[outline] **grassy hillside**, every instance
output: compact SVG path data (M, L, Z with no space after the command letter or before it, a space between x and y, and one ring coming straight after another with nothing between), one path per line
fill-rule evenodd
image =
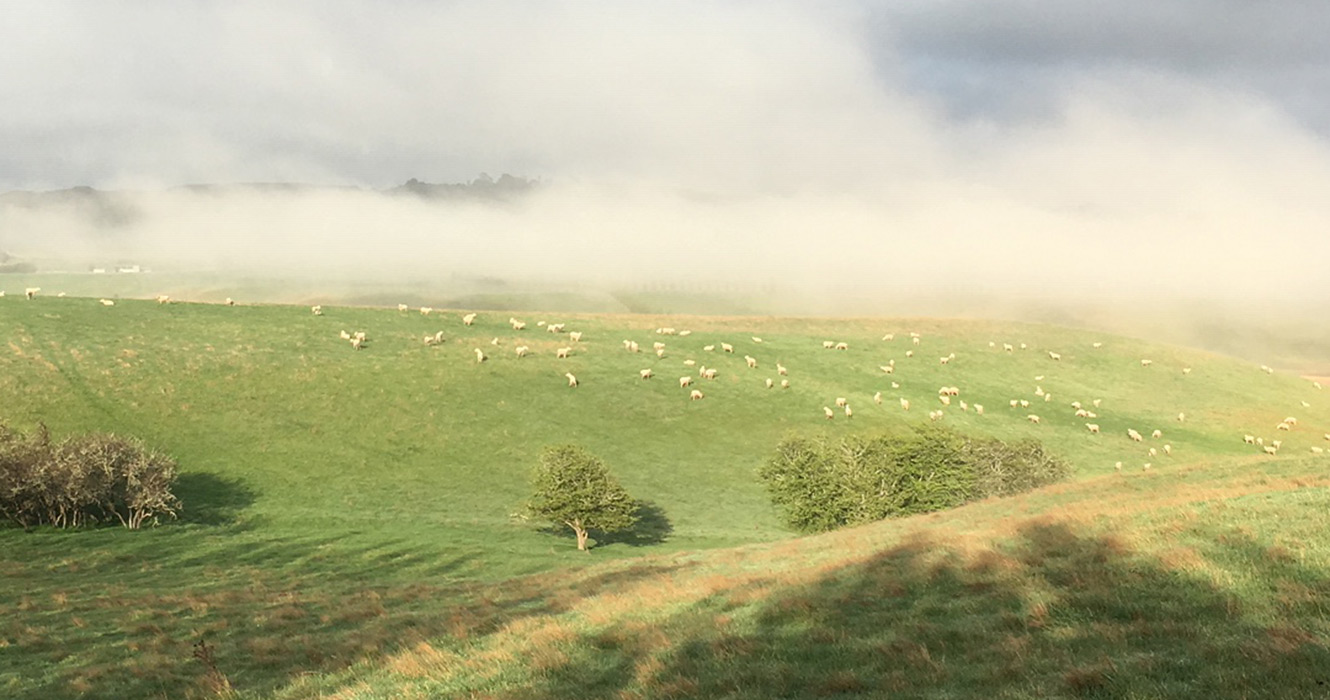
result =
M0 594L0 693L20 697L175 697L203 686L188 645L203 635L218 645L219 664L241 690L276 693L303 672L333 672L363 660L354 676L400 683L374 661L447 636L459 644L503 644L502 629L522 616L572 614L588 590L627 597L638 579L662 586L679 566L726 576L772 568L772 559L748 561L749 552L793 552L791 567L819 571L813 551L848 539L798 540L709 556L685 552L786 539L752 473L784 434L902 429L927 422L940 386L958 386L965 401L987 407L984 416L950 407L942 421L967 432L1038 439L1071 461L1086 484L1120 483L1144 500L1187 466L1223 461L1230 476L1292 464L1310 475L1323 463L1309 453L1330 429L1330 409L1310 382L1194 351L1048 326L923 319L809 319L519 314L529 330L512 331L504 314L482 314L474 327L462 326L459 311L433 316L369 308L327 308L320 318L299 307L120 302L111 308L86 298L23 298L1 298L0 417L23 428L43 420L56 434L93 429L135 434L181 461L185 522L142 532L27 533L0 528L0 567L9 585ZM654 504L649 526L578 556L569 540L512 520L527 492L526 477L543 445L566 441L581 443L605 459L631 493ZM497 675L425 677L461 688L528 688L551 670L503 667ZM1282 455L1308 455L1307 461L1271 460L1241 441L1244 433L1285 440ZM699 383L707 398L690 402L677 377L698 375L687 359L719 369L717 380ZM590 640L589 663L613 665L602 685L627 688L625 658L593 652L601 642ZM1096 400L1103 435L1090 435L1069 403ZM825 421L821 408L843 395L855 407L855 419ZM579 344L536 327L542 319L585 333ZM764 388L778 361L789 368L790 390ZM341 330L368 332L370 342L358 352L337 336ZM896 547L893 523L872 536L873 548ZM1128 428L1165 433L1138 445L1125 437ZM693 331L689 337L656 335L660 325ZM429 348L420 339L440 329L448 341ZM1286 415L1300 419L1292 433L1274 431ZM665 621L680 606L667 602L652 614ZM1034 401L1029 410L1007 408L1010 398ZM849 343L846 351L824 350L824 339ZM637 340L645 352L626 352L623 339ZM573 346L572 358L556 360L554 349ZM570 370L582 384L571 390L563 376ZM667 345L662 359L649 351L656 341ZM520 343L533 353L520 360L512 350ZM1168 443L1173 455L1146 455ZM319 676L300 683L342 683ZM475 347L491 357L477 365ZM1114 473L1119 460L1131 478Z

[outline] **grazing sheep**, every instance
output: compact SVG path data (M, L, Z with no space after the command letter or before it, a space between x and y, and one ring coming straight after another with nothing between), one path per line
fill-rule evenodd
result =
M852 418L853 414L852 408L848 404L844 406L844 413L846 418L848 419Z
M787 368L777 362L776 368L779 375L783 376L787 376L788 374Z
M1102 400L1100 399L1093 399L1092 404L1095 408L1099 408L1101 406Z
M847 405L847 399L843 397L838 397L835 401L836 407L843 407Z
M476 359L477 363L483 363L488 359L481 349L477 348L473 350L475 351Z
M696 361L692 359L688 359L683 361L683 364L690 367L695 366L696 362Z
M1318 390L1322 390L1322 385L1317 381L1313 381L1312 383L1314 388Z
M646 369L640 370L639 375L641 379L646 380L654 377L652 369Z
M916 335L911 338L913 345L919 346L921 342L921 338Z
M783 379L780 383L781 388L783 389L787 389L790 387L790 383L788 379Z
M1157 457L1158 453L1157 449L1152 447L1148 449L1148 451L1149 456L1153 458Z
M398 303L397 308L399 312L407 312L409 308L407 304L399 304Z
M1330 441L1330 433L1326 433L1324 436L1324 438L1326 441Z
M894 382L891 382L891 388L894 389L898 389L900 388L900 384L896 382L892 381Z
M576 377L571 373L565 373L565 377L567 378L568 382L568 386L574 388L580 385Z
M678 332L678 336L682 337L686 337L691 335L693 331L689 330L682 330Z
M1298 419L1295 417L1286 417L1283 422L1285 422L1292 426L1298 425Z
M1054 396L1050 393L1046 393L1044 396L1044 401L1047 402L1051 402L1053 397Z
M745 362L749 368L757 368L757 363L756 359L750 356L745 355Z
M663 358L663 357L665 353L664 347L659 349L655 350L655 354L656 354L658 358Z
M1092 348L1098 349L1102 347L1103 343L1101 342L1096 342L1092 343Z
M826 349L832 349L835 345L834 341L823 341L822 346Z
M660 342L653 342L653 350L661 350L665 348L665 344Z
M1082 409L1083 407L1082 403L1078 401L1074 401L1069 405L1075 409Z
M1083 409L1078 409L1075 414L1076 417L1081 418L1089 418L1089 412Z
M884 341L894 341L894 334L889 333L889 334L884 335L882 339Z
M934 411L930 411L928 416L931 421L936 421L941 419L944 415L943 411L939 410Z
M569 357L571 352L571 347L565 347L556 349L556 359L565 359Z
M518 321L512 324L513 330L518 331L523 331L526 327L526 323Z
M1153 464L1148 462L1143 464L1143 470L1146 471L1150 470Z
M690 400L699 400L704 398L704 394L700 390L694 389L690 392Z
M501 343L498 337L493 337L491 341L491 345L493 346L497 346Z
M1301 403L1302 407L1306 408L1310 408L1311 406L1310 402L1304 401L1299 402Z
M774 381L770 378L766 378L765 380L765 384L766 388L770 389L774 387Z
M1260 370L1268 374L1273 374L1273 369L1270 367L1265 365L1261 365Z
M1118 462L1115 462L1115 468L1117 471L1121 471L1124 464L1120 461L1116 461Z
M1280 440L1273 440L1269 443L1273 446L1278 449L1278 448L1282 447L1282 441Z
M908 359L913 357L913 351L906 351L905 355Z
M1060 361L1063 357L1058 353L1050 351L1049 350L1048 354L1051 360Z
M640 352L639 344L635 341L629 341L628 346L628 350L635 353Z
M232 298L228 297L225 300L225 305L230 306L234 306L237 304L236 303Z
M703 351L710 352L714 351L715 347L714 345L708 345L703 347Z
M1019 400L1015 399L1013 399L1009 401L1009 406L1013 409L1017 408L1019 405Z
M951 397L948 395L943 395L938 397L942 404L946 406L951 406Z
M1142 442L1143 438L1140 433L1133 429L1128 429L1127 433L1130 439L1137 442Z
M352 337L350 333L344 330L339 333L341 339L350 341Z
M717 375L717 370L714 368L706 368L701 373L704 378L710 380L714 380Z
M33 300L35 297L41 290L39 287L30 287L25 289L25 295L27 300Z
M351 339L350 343L354 349L359 350L362 348L364 341L364 337L356 336Z
M529 351L529 347L522 345L524 346L516 346L515 351L516 355L520 358L525 357Z
M1171 455L1172 449L1171 444L1165 444L1162 449L1166 455Z
M1162 431L1156 428L1151 435L1153 439L1158 439L1162 437Z
M904 398L900 398L899 400L901 408L906 411L910 411L910 402Z
M1031 414L1026 417L1028 421L1034 424L1038 424L1042 421L1039 416L1034 414Z
M433 311L432 307L423 306L419 308L420 314L424 316L430 315Z
M974 408L977 415L984 415L985 410L983 404L974 404Z
M951 358L949 357L941 357L940 359L940 363L941 365L945 365L949 364Z
M675 335L677 331L673 328L669 327L661 328L661 333L665 335Z
M367 340L367 334L363 331L358 331L353 334L353 338L357 339L363 342Z
M1251 435L1244 435L1244 444L1250 444L1255 445L1257 441L1256 437Z
M474 313L468 313L462 317L464 325L469 326L473 325L477 315Z
M1025 343L1020 343L1019 345L1020 349L1024 350L1028 349L1028 345Z
M750 339L755 343L760 344L764 342L762 338L754 336Z
M991 348L996 348L996 344L993 340L988 342L988 347Z
M156 297L157 303L162 304L168 304L171 302L171 298L166 295L160 295ZM320 306L313 307L314 311L314 315L322 315L322 310Z
M574 342L580 342L583 334L579 331L569 332L569 338Z
M1188 375L1192 372L1192 368L1188 367L1184 367L1182 371L1184 375Z
M959 406L963 412L968 412L969 407L966 401L960 399Z
M560 333L564 331L565 325L564 323L559 323L557 324L548 324L546 327L547 332L554 334Z
M691 376L685 376L679 378L679 386L682 388L687 388L692 384L693 380Z
M1097 434L1101 433L1099 424L1086 423L1085 425L1089 432L1093 434Z
M834 413L830 407L824 407L824 414L826 419L830 420L834 419Z
M1010 353L1014 351L1014 346L1008 343L1003 343L1003 351Z
M1320 447L1313 446L1310 451L1314 454L1324 454L1324 449Z
M1028 400L1020 400L1020 404L1021 408L1029 408L1031 404L1032 403Z
M1177 417L1178 422L1185 422L1186 418L1186 416L1185 412L1180 412Z
M1045 391L1043 390L1041 386L1037 386L1035 391L1034 394L1041 397L1045 395Z
M1291 427L1287 422L1282 422L1277 425L1275 429L1285 431L1291 431Z
M1277 455L1278 451L1278 448L1270 446L1264 446L1263 449L1264 452L1269 455Z
M104 299L99 299L99 303L104 306L109 307L114 306L115 302L112 300L102 298Z
M835 345L835 349L843 351L848 349L848 344L844 342L840 342Z
M894 374L894 366L889 365L879 366L879 368L886 374Z

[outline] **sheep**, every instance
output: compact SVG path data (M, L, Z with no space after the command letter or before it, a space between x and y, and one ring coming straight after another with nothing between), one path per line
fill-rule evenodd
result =
M1299 402L1301 403L1302 407L1306 408L1310 408L1311 406L1310 402L1304 401Z
M398 303L397 308L399 312L407 312L409 308L407 304L399 304Z
M518 321L511 324L514 331L519 331L525 330L526 326L525 322Z
M1040 424L1041 420L1039 416L1034 414L1030 414L1026 417L1029 422L1036 424Z
M439 330L434 334L433 339L435 344L440 344L444 342L443 331Z
M824 349L833 349L835 345L834 341L822 341L822 345Z
M1019 346L1021 350L1025 350L1028 349L1028 345L1025 343L1020 343Z
M688 359L683 361L683 365L691 367L696 365L696 361L692 359Z
M1086 417L1091 419L1095 419L1098 417L1096 413L1092 411L1087 411L1086 416Z
M947 395L943 395L939 397L940 402L945 406L951 406L951 397Z
M1145 471L1149 471L1153 464L1148 462L1143 464L1143 470Z
M694 389L690 392L690 400L700 400L704 398L704 394L700 390Z
M940 410L936 411L930 411L928 416L931 421L936 421L941 419L945 414Z
M1029 408L1031 404L1032 403L1028 400L1020 400L1020 404L1021 408Z
M431 307L423 306L419 308L420 315L424 316L428 316L435 310Z
M1312 384L1314 388L1318 390L1322 390L1322 385L1317 381L1313 381ZM1 293L0 291L0 295L3 295L2 291Z
M171 298L166 295L158 295L156 298L157 303L162 304L168 304L171 302ZM315 309L314 315L321 315L322 313L321 306L316 306L312 308Z
M950 357L941 357L940 359L940 363L941 365L945 365L949 364L950 360Z
M1324 433L1324 438L1326 441L1330 441L1330 433L1326 433L1325 435Z
M481 363L486 362L487 358L483 351L478 348L474 348L477 363Z
M1282 423L1277 424L1276 429L1284 431L1290 431L1291 427L1288 423L1284 422L1280 422Z
M654 342L653 345L653 350L660 350L665 348L665 347L664 343L658 342Z
M921 339L919 336L915 335L911 338L913 345L917 346L921 344Z
M1051 402L1054 396L1050 393L1046 393L1044 396L1044 401L1047 402Z
M745 362L749 368L757 368L757 363L756 359L750 356L745 355Z
M493 337L491 341L491 345L497 347L500 343L500 341L498 337Z
M1076 418L1089 418L1089 412L1083 409L1078 409L1075 413Z
M900 398L899 401L901 408L906 411L910 411L910 403L908 399L904 398Z
M1256 437L1251 435L1244 435L1243 439L1245 444L1249 444L1256 445Z
M1115 468L1117 471L1121 471L1123 467L1123 463L1121 461L1117 461L1116 463L1115 461Z
M1060 361L1062 358L1061 354L1049 350L1048 354L1050 358L1055 361Z
M754 343L761 344L764 342L762 338L756 336L754 336L750 338Z
M1156 429L1152 431L1151 438L1158 439L1162 437L1162 430Z
M891 388L894 389L898 389L900 388L900 384L896 382L892 381L894 382L891 382Z
M995 348L996 348L996 344L993 340L988 342L988 346L990 349Z
M1093 344L1092 342L1092 347L1096 349L1102 348L1103 344L1102 342L1094 342Z
M339 333L341 339L350 341L352 337L350 333L344 330Z
M104 306L109 307L114 306L115 302L113 300L102 298L104 299L99 299L99 303Z
M1045 392L1042 388L1041 386L1036 386L1036 389L1034 393L1036 396L1040 396L1040 397L1044 396Z
M770 378L766 378L765 380L765 384L766 388L770 389L774 387L774 381Z
M1127 433L1130 439L1137 442L1142 442L1143 438L1140 433L1133 429L1128 429Z
M35 299L36 295L41 291L41 287L30 287L25 289L25 295L27 300L31 300Z
M835 349L843 351L848 350L848 344L844 342L840 342L835 345Z
M966 401L960 399L959 406L963 412L968 412L969 407Z
M1082 403L1078 401L1074 401L1070 403L1071 408L1072 407L1079 410L1083 408Z
M1158 456L1158 449L1151 447L1148 451L1149 456L1153 458Z
M888 365L883 365L878 368L886 374L894 374L894 366Z
M708 345L703 347L703 350L707 352L713 352L716 346L712 345Z
M852 418L853 414L852 408L847 404L844 408L844 413L846 418L848 419Z
M662 334L667 335L676 335L676 330L671 327L666 327L661 329Z
M559 323L557 324L548 324L546 327L547 332L554 334L560 333L564 331L565 325L564 323Z
M225 305L230 306L234 306L237 304L236 303L232 298L228 297L225 300Z
M1099 408L1101 406L1102 400L1103 399L1093 399L1092 404L1095 408Z
M634 352L635 353L640 352L639 344L635 341L629 341L627 348L630 352Z
M824 415L827 420L834 420L834 413L830 407L824 406Z
M681 337L686 337L691 335L693 331L689 330L680 330L677 335Z
M663 358L665 353L664 347L659 349L655 350L655 354L656 354L658 358Z
M1264 446L1263 450L1266 454L1274 456L1278 454L1278 448L1273 447L1269 446Z
M1273 368L1265 365L1261 365L1260 370L1268 374L1273 374Z
M690 386L693 382L692 376L685 376L679 378L679 384L680 388L686 388Z
M1287 423L1291 426L1294 426L1298 424L1298 419L1295 417L1286 417L1283 422Z
M1162 449L1166 455L1171 455L1172 449L1171 444L1165 444Z
M786 389L790 388L790 383L788 379L783 379L780 383L780 385L782 389Z
M1184 375L1188 375L1192 372L1192 368L1188 367L1184 367L1182 371Z
M1269 443L1277 449L1281 447L1282 447L1282 441L1280 440L1273 440Z
M1019 405L1019 400L1015 399L1013 399L1009 401L1010 408L1014 409L1018 407Z
M701 373L704 379L713 380L717 377L717 370L714 368L706 368Z
M788 371L786 367L779 363L777 363L776 368L779 375L784 376L788 376Z
M569 372L564 375L568 381L568 385L571 389L579 386L579 383L577 379L573 374Z
M436 344L435 336L427 334L423 336L423 342L426 346L430 346Z
M1320 447L1313 446L1310 451L1314 454L1324 454L1324 449Z
M1008 343L1003 343L1003 351L1010 353L1014 351L1014 346Z
M1185 422L1186 418L1186 416L1185 412L1179 412L1177 416L1177 421L1180 422Z
M564 347L556 349L556 359L565 359L569 357L571 352L571 347Z
M975 413L979 415L984 415L985 410L983 404L974 404Z
M889 333L885 335L884 335L882 339L884 341L894 341L894 334Z
M580 342L583 334L579 331L569 332L569 337L571 341L576 342Z
M350 343L354 349L358 350L362 349L364 341L363 337L356 336L351 339Z
M529 350L528 346L522 345L524 346L516 346L515 351L516 355L520 358L524 357L528 354Z
M908 358L912 358L914 354L912 350L910 351L906 351L905 356Z
M358 331L353 334L353 338L363 342L367 340L367 334L363 331Z
M1087 423L1085 425L1089 432L1093 434L1098 434L1101 432L1099 424Z
M654 377L652 369L646 369L640 370L639 375L641 379L646 380Z
M1140 365L1143 367L1148 367L1152 365L1154 361L1147 359L1140 360Z

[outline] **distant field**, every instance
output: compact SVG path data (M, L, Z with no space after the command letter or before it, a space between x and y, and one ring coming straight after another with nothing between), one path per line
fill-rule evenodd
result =
M469 624L478 609L518 610L527 603L505 597L529 584L533 610L566 609L581 592L554 593L546 578L488 587L533 572L587 568L594 562L788 539L752 474L784 434L901 430L927 422L941 386L958 386L966 403L985 405L985 416L951 406L942 422L969 433L1040 440L1073 463L1081 480L1112 474L1117 461L1134 474L1148 461L1159 474L1217 460L1270 461L1241 437L1284 438L1283 455L1308 455L1330 429L1330 402L1309 381L1217 355L1056 326L976 321L481 312L475 327L462 326L460 309L424 316L414 309L327 306L318 318L306 307L122 301L105 308L92 298L42 296L29 303L11 289L0 305L6 345L0 348L0 418L25 429L42 420L55 432L103 430L136 435L180 460L185 521L138 533L109 530L64 533L0 530L0 568L9 584L0 595L0 691L19 697L175 697L198 682L188 645L202 635L217 640L241 688L273 691L304 670L328 671ZM526 477L543 445L579 442L604 458L632 493L654 505L653 528L578 556L567 538L517 523L511 517L527 493ZM720 370L698 402L677 386L689 359ZM855 409L854 420L825 420L821 409L843 395ZM543 319L585 333L580 344L536 326ZM764 388L778 361L789 368L790 390ZM612 587L619 574L592 568L583 585ZM339 330L368 332L370 342L359 352L338 337ZM1071 402L1102 401L1094 420L1075 417ZM1276 432L1275 425L1289 415L1300 419L1296 431ZM447 342L428 348L420 339L441 329ZM693 332L689 337L657 335L662 325ZM1146 433L1146 445L1128 440L1128 427ZM519 333L505 323L512 314L529 324ZM847 351L825 350L825 340L847 342ZM582 385L570 390L563 373L574 372ZM626 352L624 339L637 340L644 352ZM1032 401L1029 409L1009 409L1010 399ZM650 352L653 341L666 344L663 359ZM553 356L563 345L574 348L569 360ZM1091 436L1085 422L1098 422L1104 433ZM522 360L512 350L521 343L532 349ZM477 365L476 347L491 358ZM894 375L879 369L894 359Z

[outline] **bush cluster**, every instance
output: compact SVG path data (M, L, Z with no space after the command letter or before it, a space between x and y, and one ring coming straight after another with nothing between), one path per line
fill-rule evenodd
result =
M137 440L99 433L72 436L58 442L52 440L44 425L27 434L0 425L0 516L26 528L41 525L65 528L117 522L128 529L138 529L143 523L163 516L174 517L181 505L171 491L176 478L176 464L170 459L147 449Z
M944 429L928 427L907 435L857 436L834 441L790 436L781 442L774 456L757 472L789 526L804 532L816 532L893 517L941 510L991 496L1003 496L1023 492L1064 479L1070 474L1070 465L1048 453L1036 442L1005 443L999 440L966 437Z

